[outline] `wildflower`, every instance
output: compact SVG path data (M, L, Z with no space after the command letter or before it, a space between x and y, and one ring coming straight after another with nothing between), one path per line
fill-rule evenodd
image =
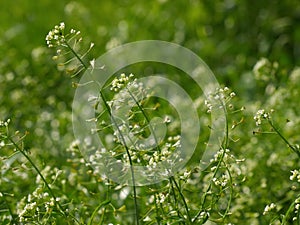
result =
M266 206L264 210L263 215L265 215L271 211L275 210L276 208L276 204L272 203L271 204Z
M233 105L229 103L232 98L236 96L235 92L230 92L230 89L227 87L223 87L225 88L217 88L215 92L209 95L207 100L204 101L204 103L207 108L207 113L212 113L210 112L214 109L212 108L221 108L226 107L224 106L228 104L228 108L233 108Z
M298 170L295 170L291 171L292 175L290 177L290 179L291 181L296 180L299 182L300 182L300 171Z
M207 108L208 108L207 113L210 113L212 109L212 104L207 100L205 100L205 104Z
M219 178L214 177L212 181L213 181L216 186L226 187L224 186L226 186L228 182L228 178L227 175L224 174Z
M230 95L231 99L232 98L236 96L235 92L231 92Z
M0 127L3 126L8 127L9 123L10 123L10 119L5 120L7 121L0 121Z
M156 200L156 204L159 204L164 203L169 194L165 193L160 193L159 192L158 197Z
M128 83L130 79L131 78L135 76L132 74L131 74L128 76L127 76L123 73L122 73L119 78L115 78L112 82L111 86L111 90L114 90L116 92L125 87Z
M183 175L180 176L180 179L185 180L186 180L190 177L191 173L191 171L187 169L186 169L183 174Z
M206 218L210 216L209 212L204 211L203 210L200 214L199 218L202 219Z
M261 124L263 119L267 120L271 119L271 115L270 114L275 110L272 110L272 108L270 112L266 112L264 109L260 109L260 111L259 109L254 117L255 122L256 120L256 126L262 125Z
M59 46L65 43L65 36L64 34L65 26L64 22L62 22L58 25L57 25L50 31L49 32L46 37L46 41L47 45L49 48Z
M148 216L147 216L142 220L145 222L149 222L153 220Z
M2 140L0 143L0 148L5 146L5 142Z

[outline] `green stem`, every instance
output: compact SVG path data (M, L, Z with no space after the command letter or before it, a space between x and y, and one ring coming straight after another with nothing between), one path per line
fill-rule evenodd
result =
M139 225L139 213L137 201L137 197L136 186L134 170L133 165L132 159L130 154L129 149L127 145L124 137L114 117L111 112L109 107L103 94L101 90L100 93L102 100L103 100L106 107L111 118L113 123L114 123L117 130L120 136L121 140L121 141L124 145L129 161L130 166L130 170L132 179L133 190L135 210L136 218L136 225Z
M227 147L228 149L229 143L229 132L228 119L228 115L226 107L226 105L221 101L222 108L224 112L225 118L225 135L224 140L222 146L222 148L224 151L219 160L213 175L213 178L215 178L219 169L221 166ZM209 192L212 187L212 183L211 181L207 188L202 199L203 199L202 202L200 209L196 215L193 219L192 222L195 222L200 215L203 210L206 200L207 196ZM226 210L227 213L230 206L232 196L230 196L230 200ZM231 181L232 184L232 179L230 175ZM228 169L227 166L226 168ZM226 212L225 215L223 217L226 215Z
M189 212L188 206L186 202L185 198L183 194L174 177L173 176L169 178L169 179L172 189L173 196L174 198L175 204L177 207L177 200L176 195L173 184L174 182L176 189L177 189L179 193L185 208L189 222L190 224L192 221ZM144 117L149 125L150 130L154 137L155 143L156 143L156 147L159 152L161 152L161 150L159 146L158 140L156 136L153 128L150 122L150 120L148 116L143 108L131 92L128 88L126 88L131 97L134 101L137 106L142 113ZM180 218L179 210L176 206L178 215Z
M184 196L178 184L173 176L169 178L171 179L172 182L173 180L173 184L174 182L176 188L178 191L184 205L187 215L189 223L189 225L192 221L192 219L191 219L188 206Z
M227 166L226 165L226 169L227 171L229 176L230 190L230 194L227 206L225 212L223 216L223 220L224 220L228 213L230 209L231 204L233 195L233 181L230 170L229 170Z
M14 215L12 210L7 200L6 199L5 195L4 193L0 191L0 197L1 195L3 199L5 204L6 204L7 207L10 215L11 215L12 221L11 220L12 224L15 224L17 222L16 219L15 215Z
M229 147L229 131L228 118L228 114L226 106L224 103L225 102L222 102L223 106L223 108L222 106L224 112L225 118L225 139L223 148L224 150L223 156L224 156L225 153L227 148ZM224 220L226 216L229 211L231 205L233 192L232 183L232 177L230 171L227 166L225 162L224 163L229 176L230 186L230 194L229 199L225 212L223 216L223 220ZM223 159L223 157L222 156L222 161Z
M137 105L139 109L142 113L148 124L151 132L151 134L153 134L156 146L156 148L160 154L161 150L158 141L158 140L155 134L154 129L151 124L148 116L144 109L134 96L130 90L126 87L127 90L129 94L134 101L136 105ZM173 185L172 184L172 182L169 183L171 183L173 190L173 195L175 203L176 205L177 200ZM158 218L158 214L156 209L157 217L155 218ZM179 210L177 210L178 215L179 217ZM157 206L156 204L156 208L157 210Z
M175 207L177 210L176 209L178 217L180 218L181 216L180 215L180 211L178 209L178 204L176 195L173 183L171 179L172 178L169 178L169 182L170 182L173 195Z
M159 146L158 140L156 136L153 128L150 122L150 120L148 116L143 108L137 100L133 95L130 90L126 87L127 90L131 97L134 101L136 105L137 105L139 109L142 113L146 120L149 125L150 130L154 137L155 143L156 143L156 147L160 154L161 150Z
M281 224L282 225L283 225L287 224L287 220L290 214L294 209L295 205L295 201L293 201L289 207L286 213L283 217ZM297 198L299 197L298 195Z
M200 215L203 210L206 200L208 194L212 187L212 182L210 182L206 190L203 195L205 195L201 198L203 199L202 202L200 209L196 215L193 219L192 222L195 222ZM220 160L219 160L215 170L213 176L211 180L216 177L216 175L220 167L225 154L225 149L222 155L221 154Z
M229 132L228 119L228 115L226 107L226 104L225 106L223 101L222 103L222 108L224 112L225 118L225 134L223 148L225 151L228 148L229 144Z
M128 157L129 161L131 174L132 180L134 200L135 209L136 219L136 225L139 225L139 212L138 208L137 199L136 185L134 172L133 165L129 149L125 141L125 139L120 129L119 128L117 123L114 117L111 112L111 110L101 89L100 91L100 95L108 112L120 136L125 147L126 153ZM65 43L77 59L78 59L85 69L88 69L88 67L83 61L81 58L67 42L65 42Z
M67 218L67 214L64 212L63 208L59 202L55 200L57 199L55 195L49 185L45 178L37 167L31 159L17 144L12 138L8 137L7 137L8 139L13 145L29 162L35 170L39 175L43 181L47 188L50 194L54 200L55 205L56 205L62 214Z
M88 67L83 61L81 58L75 51L68 43L67 41L65 42L64 42L68 48L69 48L72 53L79 61L84 67L86 70Z
M96 214L99 210L101 208L110 203L110 200L107 200L103 202L98 205L93 212L90 219L88 223L88 225L91 225L95 216L96 216Z
M298 156L300 159L300 154L299 150L297 150L294 146L293 147L290 143L281 133L274 125L272 122L273 121L268 120L269 123L274 130L280 137L289 147L290 149L291 147L291 150L295 152Z

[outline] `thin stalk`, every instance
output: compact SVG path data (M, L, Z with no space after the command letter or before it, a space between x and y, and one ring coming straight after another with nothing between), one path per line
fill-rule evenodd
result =
M172 191L174 200L175 208L178 209L178 202L177 199L173 183L170 177L169 179L171 186ZM180 213L179 210L176 210L177 212L178 217L180 217Z
M293 202L288 209L286 213L283 217L281 224L282 225L288 224L287 221L288 218L291 212L293 212L295 205L295 201L293 201Z
M228 115L226 107L223 102L221 102L223 111L224 111L225 119L225 134L223 148L225 151L228 148L229 144L229 132L228 119Z
M223 147L224 151L223 156L224 156L225 153L227 148L229 147L229 131L228 118L228 114L226 106L222 101L223 106L223 108L222 106L224 112L225 118L225 142ZM230 171L224 162L227 171L229 175L230 185L230 194L229 199L224 215L222 216L224 221L226 215L229 211L232 200L233 191L232 184L232 177ZM221 158L223 159L223 157Z
M111 112L110 108L102 91L101 89L99 92L103 102L112 120L112 121L116 127L117 130L120 135L122 141L125 147L126 153L128 157L129 161L131 174L132 180L134 200L135 209L136 219L136 225L139 225L139 212L138 208L137 199L136 185L134 172L133 165L131 157L128 146L126 144L125 139L122 133L119 128L115 119ZM88 69L88 67L83 61L81 58L67 42L65 42L66 45L83 66L86 69Z
M135 177L132 160L129 150L124 137L113 115L112 114L110 109L106 101L105 97L102 92L101 90L100 93L101 97L104 102L105 105L112 120L112 121L115 125L117 130L120 135L121 139L121 141L124 145L129 161L131 174L133 187L134 200L136 219L136 224L139 225L139 212L138 208L137 199L136 186Z
M161 152L161 150L159 146L158 140L156 136L153 128L150 122L150 120L148 116L141 105L140 104L137 100L133 95L130 90L126 87L126 88L128 91L131 97L134 101L136 105L137 105L139 109L142 113L146 120L149 125L150 130L154 137L155 142L157 147L156 147L159 152Z
M281 133L274 125L269 119L268 121L269 123L274 130L280 137L289 147L290 149L291 147L291 150L295 152L298 156L300 159L300 153L295 147L290 144L290 143Z
M88 225L91 225L95 216L96 216L96 214L99 210L101 208L105 206L110 203L110 200L106 200L106 201L100 203L95 209L92 214L90 219L88 223Z
M64 212L63 208L59 202L55 200L57 199L51 188L45 178L35 164L31 159L17 144L12 138L8 137L7 137L8 139L13 145L29 162L35 170L39 175L43 181L54 201L55 204L63 215L67 218L68 217L66 213Z
M88 67L83 61L81 58L74 50L68 43L67 40L65 43L66 45L70 50L73 54L79 61L84 67L86 70Z
M178 191L184 205L187 215L190 224L192 221L189 212L188 206L187 204L184 196L174 177L172 175L169 179L170 183L171 183L172 191L175 203L176 204L177 204L177 200L173 184L174 183L176 188ZM153 128L150 122L150 120L148 116L143 108L140 104L136 99L128 88L126 88L128 91L131 97L134 101L142 113L146 120L149 125L150 130L154 137L155 143L156 143L156 147L159 152L161 152L161 150L159 146L158 140L156 136ZM180 217L179 212L177 209L178 216Z
M174 200L176 206L178 205L176 196L173 184L174 183L180 195L184 205L188 218L189 222L191 222L191 218L188 210L188 206L185 200L185 198L178 185L174 177L173 176L169 178L169 179L172 189ZM156 136L153 128L150 122L150 120L148 116L143 108L133 95L129 89L127 88L128 91L131 97L134 101L142 113L146 120L149 125L150 130L154 137L155 143L156 143L156 147L159 152L161 152L161 150L159 146L158 140ZM179 210L177 210L177 213L180 218Z
M206 201L207 196L212 186L212 182L210 182L204 194L202 195L204 195L202 199L203 199L202 202L200 209L194 218L193 218L192 222L195 222L200 215L204 207L204 205ZM219 160L213 175L213 179L215 177L221 165L221 163L223 159L225 152L226 151L224 151L220 158L220 160Z
M6 199L5 194L2 192L0 192L0 196L2 196L4 200L4 202L6 205L8 209L10 216L11 214L12 221L11 221L13 224L16 223L16 219L15 215L14 215L12 210L7 200Z
M157 198L155 193L154 196L154 202L156 203L155 206L155 211L157 216L156 217L157 224L160 224L160 220L161 220L159 216L159 211L156 201L157 203Z
M172 180L175 185L176 189L177 189L182 200L186 211L189 223L193 222L192 221L191 217L190 216L189 209L184 196L178 184L173 176L171 178L170 176L171 182Z
M227 206L225 212L223 216L223 221L227 215L228 211L229 212L232 200L233 194L233 189L232 185L233 185L232 179L233 181L230 171L226 165L226 169L227 171L229 176L230 190L230 194Z
M222 149L224 150L217 165L213 175L213 179L215 177L218 171L221 166L225 153L226 149L228 148L229 142L229 131L228 120L228 116L226 108L226 105L221 101L222 108L224 112L225 118L225 135L224 140L222 145ZM202 202L200 209L196 215L192 220L192 222L195 222L200 215L203 209L208 193L212 187L212 184L211 181L207 188L202 199L203 199ZM226 211L227 213L227 209L229 209L230 204L229 206L228 204ZM231 203L231 200L232 196L230 196L230 200L229 203Z

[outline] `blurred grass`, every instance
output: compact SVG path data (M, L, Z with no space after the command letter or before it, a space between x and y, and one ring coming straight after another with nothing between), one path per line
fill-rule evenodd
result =
M220 82L230 86L244 98L253 98L253 92L260 92L249 73L256 60L263 56L278 61L283 67L290 68L299 63L300 57L299 47L300 33L300 7L297 1L273 1L253 2L248 0L237 2L232 0L222 1L148 1L131 1L127 0L119 1L55 1L45 0L36 2L16 0L2 2L0 17L0 46L1 50L0 77L0 109L1 119L12 118L17 129L26 130L34 134L28 138L28 146L39 148L48 147L48 151L59 155L73 137L70 120L72 96L74 91L71 87L71 80L64 74L56 70L48 50L45 45L45 36L52 27L62 21L66 23L67 29L74 28L81 31L87 43L93 41L96 45L91 57L97 57L105 52L107 48L115 43L120 44L138 40L157 39L178 43L192 50L202 58L215 73Z
M255 96L261 96L264 90L257 85L249 72L260 57L266 57L272 60L278 61L282 68L290 71L295 65L299 65L300 55L300 6L296 0L254 2L249 0L237 1L232 0L211 2L207 0L201 1L192 0L186 1L132 1L128 0L118 1L55 1L45 0L36 2L16 0L2 2L0 17L0 46L1 50L0 77L0 111L1 119L12 118L17 129L26 130L34 134L28 138L28 146L43 149L46 145L49 152L60 155L73 138L71 123L71 104L74 91L71 87L71 81L68 76L56 70L55 65L45 44L45 36L52 27L62 21L66 23L67 29L74 28L81 31L86 42L94 41L96 46L92 53L91 57L97 57L102 54L111 46L139 40L156 39L178 43L190 49L200 56L215 73L220 82L231 87L243 98L255 101ZM288 78L282 77L283 82Z
M300 5L298 0L275 1L225 0L211 1L207 0L169 1L165 0L147 1L124 0L120 1L105 1L93 0L63 1L43 0L34 2L29 0L2 1L0 11L0 121L11 117L13 129L30 132L26 139L25 148L30 149L32 157L36 157L34 162L41 163L40 168L54 164L59 167L65 163L65 150L74 138L71 120L71 107L74 90L71 85L72 81L69 76L57 70L51 56L51 50L46 48L45 37L49 30L62 21L66 23L67 30L74 28L81 31L85 43L94 42L95 47L90 56L96 58L105 52L111 46L139 40L154 39L175 42L192 50L204 60L217 76L219 82L228 86L237 93L240 101L238 106L243 106L244 101L251 101L250 111L259 106L258 101L267 102L273 96L265 94L266 84L262 85L256 82L251 71L256 61L263 56L273 61L279 61L280 69L277 86L289 86L296 90L300 88L295 84L286 82L289 78L288 72L300 64ZM281 190L289 190L289 184L280 181L288 179L290 167L294 166L293 159L283 143L277 144L278 138L274 136L266 141L261 137L256 138L248 131L252 129L252 115L246 119L239 134L241 142L231 143L233 147L247 158L248 168L254 168L247 181L253 191L247 190L240 195L250 195L253 202L246 202L242 213L257 212L258 203L262 212L265 202L285 197ZM285 98L278 98L279 103L274 104L281 118L286 117L286 103L291 109L292 119L298 117L298 92L293 96L287 91ZM34 177L32 173L28 173L28 177L15 185L13 192L22 195L19 190L31 191L35 188L31 181ZM179 71L169 66L157 65L154 69L159 72L181 75ZM174 76L174 80L191 89L190 79ZM128 73L132 72L137 73L143 65L134 65L124 69ZM297 123L294 127L290 128L289 135L297 139ZM268 185L274 187L272 191L267 188L261 188L262 180L268 178ZM271 159L273 152L277 152L282 159L277 161ZM201 90L191 90L195 96ZM145 74L157 71L155 70L145 71ZM289 164L281 163L286 160Z

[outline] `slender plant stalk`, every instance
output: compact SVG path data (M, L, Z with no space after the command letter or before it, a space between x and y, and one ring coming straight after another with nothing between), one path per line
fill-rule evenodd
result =
M57 206L60 211L66 218L68 217L60 203L57 201L55 200L57 199L49 184L48 183L45 178L35 164L31 159L17 144L12 138L8 137L7 137L8 139L19 152L26 158L35 170L39 175L43 181L47 188L50 194L54 200L55 205Z
M105 200L105 201L100 203L95 209L92 214L90 219L87 225L92 225L93 220L96 215L96 214L99 210L101 208L105 206L110 203L110 200Z
M225 120L225 135L224 139L223 148L225 150L228 148L229 144L229 131L228 118L228 114L226 106L223 101L222 103L221 101L223 112L224 110Z
M224 112L225 118L225 136L222 144L222 148L224 151L221 156L219 160L213 175L213 179L216 176L218 171L221 166L225 153L225 152L229 145L229 132L228 119L228 115L226 106L222 100L221 102L222 108ZM197 220L201 213L204 207L204 205L206 201L207 196L209 192L212 187L212 184L211 181L207 188L202 199L203 199L202 202L200 209L196 215L192 220L192 222L195 222ZM225 218L226 214L229 210L230 205L232 200L232 196L231 196L230 197L229 202L227 206L225 214L223 215L223 219ZM232 182L232 178L229 173L230 179L231 184ZM227 167L226 166L228 173L229 171ZM231 195L232 195L232 191L231 190Z
M225 138L223 146L224 152L222 157L222 161L226 150L229 146L229 129L228 118L228 114L226 106L223 101L222 104L222 108L224 112L225 118ZM227 166L225 166L229 176L230 188L230 194L229 199L225 212L223 216L223 220L224 220L228 213L231 205L233 192L232 183L232 177L230 171Z
M169 179L172 189L172 191L175 203L177 206L177 200L173 185L174 182L176 188L178 191L185 208L189 222L190 224L192 221L189 213L189 209L187 203L183 194L181 190L174 177L172 175ZM155 140L156 146L159 152L161 152L161 150L159 146L158 140L156 136L153 128L150 122L149 118L147 114L143 108L131 92L127 87L127 89L131 97L134 101L142 113L146 120L149 125L150 130L153 135ZM179 217L179 210L177 210L178 215Z
M4 202L6 205L8 209L10 215L12 219L11 223L12 221L12 225L13 224L17 222L16 219L15 215L14 215L12 210L8 202L7 201L4 193L0 191L0 196L3 197Z
M175 186L178 191L184 205L185 210L188 218L189 224L192 222L191 216L190 215L188 206L184 196L178 184L173 176L169 178L171 179L171 180L175 185Z
M229 177L230 189L230 193L228 203L225 211L223 216L223 220L224 220L228 213L230 209L231 204L233 195L233 181L230 170L229 170L227 166L226 165L226 169L228 173Z
M169 179L171 186L172 191L174 200L175 208L178 209L178 203L174 187L173 183L170 177ZM179 210L177 210L177 214L179 218L180 216L181 218Z
M134 170L131 156L129 150L129 149L126 143L125 138L122 133L114 117L111 112L109 107L103 94L101 90L100 93L100 94L104 103L106 106L109 114L111 118L113 123L115 124L117 130L120 135L121 139L121 141L124 145L129 161L131 174L132 180L134 200L135 209L136 219L136 224L139 225L139 211L138 207L137 198L136 186Z
M268 119L268 121L270 125L274 130L286 144L287 144L290 149L291 147L291 150L295 152L298 156L300 159L300 153L298 149L297 149L291 144L290 143L281 133L274 125L271 120Z
M88 67L81 58L75 51L68 43L67 40L65 43L68 49L70 49L70 50L72 53L79 61L86 70Z
M131 92L126 86L126 88L128 91L131 97L134 101L136 105L137 105L139 109L142 113L146 120L149 125L150 130L154 137L155 143L156 143L156 147L160 154L161 150L159 146L158 140L155 134L154 129L151 124L150 121L150 120L147 114L143 108Z
M282 222L281 220L281 225L285 225L288 224L287 221L288 218L291 212L292 213L293 212L295 205L295 201L293 201L291 205L289 207L286 213L283 217Z
M102 100L104 103L105 107L109 114L121 138L122 142L123 143L129 160L131 175L132 178L133 192L134 201L136 218L136 225L139 225L139 212L138 208L137 197L136 186L135 177L132 160L129 150L124 137L120 129L119 128L117 123L114 117L111 112L111 110L103 93L101 89L99 92ZM66 45L70 50L73 54L79 61L85 69L88 69L88 67L83 61L81 58L67 42L65 42Z

